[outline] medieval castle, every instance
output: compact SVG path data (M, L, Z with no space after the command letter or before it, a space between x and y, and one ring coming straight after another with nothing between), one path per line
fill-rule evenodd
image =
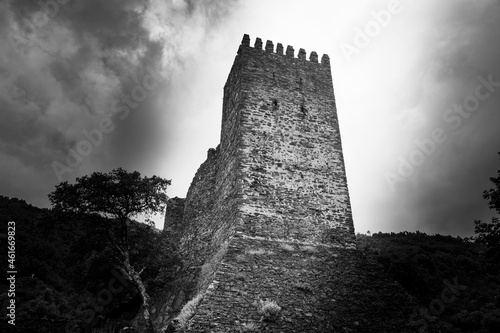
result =
M183 284L173 293L159 297L155 305L155 319L159 327L171 321L171 315L190 300L188 315L181 312L185 331L197 332L404 332L406 317L393 304L394 299L407 297L396 283L387 279L379 267L356 250L354 244L354 230L333 87L329 56L311 52L307 60L305 49L299 49L296 58L294 48L266 41L265 47L259 37L251 47L249 35L244 35L224 88L222 127L219 147L209 150L207 158L197 171L185 199L175 198L169 200L164 229L179 240L182 256L185 262Z

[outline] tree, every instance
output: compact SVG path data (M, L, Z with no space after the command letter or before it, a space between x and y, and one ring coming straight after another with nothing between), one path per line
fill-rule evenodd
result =
M141 275L146 266L139 269L131 263L131 254L130 233L133 225L130 219L140 214L144 214L148 223L151 215L163 211L167 201L166 190L171 181L156 176L148 177L142 177L138 171L130 173L121 168L117 168L108 173L95 172L91 175L77 178L75 184L70 184L66 181L56 186L56 190L48 195L54 209L60 211L87 215L102 219L108 219L111 225L108 230L109 239L115 249L117 261L120 269L128 279L134 283L141 294L144 318L149 332L155 332L156 330L150 316L150 299Z
M477 241L485 244L488 248L486 254L497 263L500 258L500 221L498 217L493 217L491 223L486 223L479 220L475 220L475 233L477 234L476 239ZM491 177L490 180L495 186L491 189L483 191L483 197L488 201L490 209L495 209L499 215L500 213L500 170L499 168L497 177Z

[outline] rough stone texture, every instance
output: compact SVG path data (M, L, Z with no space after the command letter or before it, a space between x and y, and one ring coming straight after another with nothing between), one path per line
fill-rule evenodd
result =
M257 332L387 332L401 333L414 331L408 326L409 308L401 308L400 304L411 303L411 299L397 283L387 278L381 266L367 259L357 250L322 245L304 244L248 237L238 233L231 241L227 253L194 316L191 321L189 332L244 332L244 327L252 323L258 326ZM259 300L273 300L282 308L276 321L267 321L259 311Z
M242 325L255 322L264 332L349 332L357 330L379 332L405 332L403 311L392 306L391 299L407 297L399 287L387 278L376 264L367 261L352 245L354 231L331 75L329 56L323 55L319 64L316 52L312 52L308 62L304 50L300 49L299 58L295 58L293 47L288 46L284 56L282 43L278 43L275 54L270 40L263 51L261 38L257 38L252 49L249 36L245 34L224 88L222 123L220 145L208 151L207 159L197 171L185 199L182 226L181 252L184 262L182 286L160 297L166 303L156 302L155 321L160 327L172 318L171 312L178 311L181 304L199 294L206 294L191 322L191 332L238 332L244 329ZM258 299L275 300L283 309L277 322L264 322L257 310ZM177 220L179 215L175 209L167 211L166 221Z
M225 101L237 97L231 112L239 114L242 130L240 134L240 171L239 183L243 200L239 206L243 224L237 228L250 235L323 242L329 242L331 237L348 236L354 233L337 116L330 67L305 60L305 50L301 50L302 59L270 53L248 47L241 47L228 79L236 79L241 83L243 94L235 96L226 89Z

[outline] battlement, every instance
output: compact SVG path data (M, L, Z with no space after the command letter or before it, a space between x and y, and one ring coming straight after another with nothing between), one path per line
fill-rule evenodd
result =
M238 53L242 52L246 49L251 49L260 50L267 53L279 55L310 62L313 63L318 63L318 54L314 51L311 52L309 56L309 60L307 60L307 55L305 49L300 48L298 52L297 58L295 58L295 50L292 45L288 45L285 51L282 43L277 43L275 51L274 47L274 43L267 39L265 47L263 50L263 43L261 38L257 37L253 47L251 47L250 37L248 34L244 34L242 41L239 48ZM326 54L322 55L320 65L330 66L330 57Z

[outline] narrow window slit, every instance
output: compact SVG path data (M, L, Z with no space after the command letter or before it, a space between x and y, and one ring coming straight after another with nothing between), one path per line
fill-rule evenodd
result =
M277 110L279 106L277 99L274 99L273 102L273 110Z
M307 110L304 105L301 105L301 112L305 114L307 113Z

